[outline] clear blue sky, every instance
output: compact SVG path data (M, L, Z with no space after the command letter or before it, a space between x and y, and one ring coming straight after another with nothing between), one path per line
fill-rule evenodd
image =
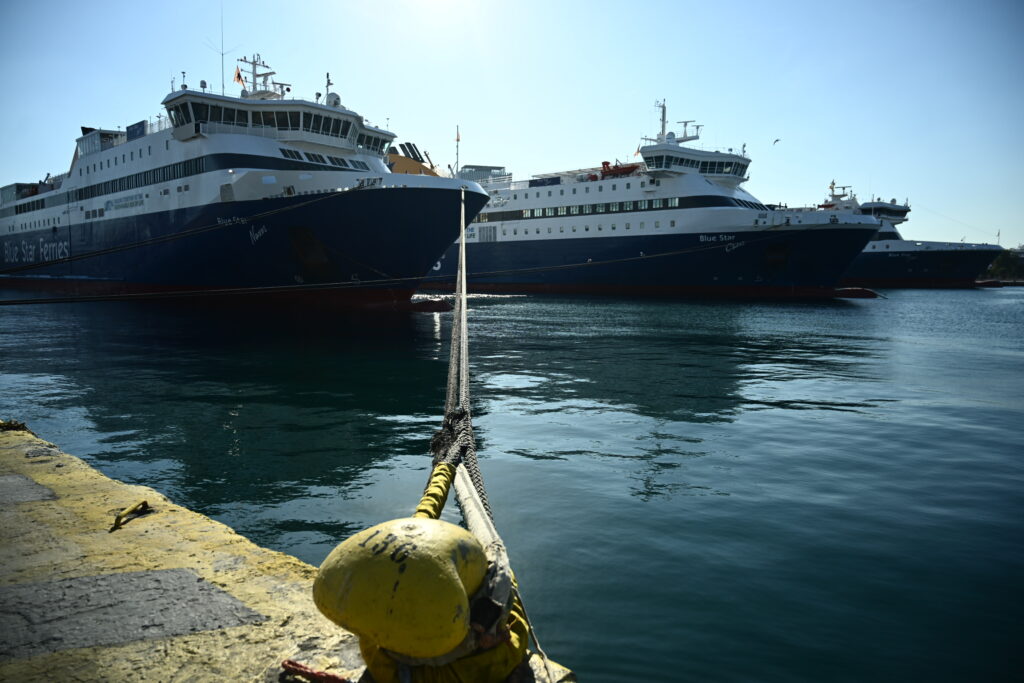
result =
M1024 185L1019 156L1024 149L1024 4L1018 0L853 2L722 2L578 0L397 0L270 3L223 0L226 81L230 95L238 92L230 81L237 58L257 51L302 98L321 90L328 71L344 104L429 152L435 163L455 164L455 126L461 130L460 162L505 166L519 178L631 158L641 137L657 132L659 115L654 100L667 99L670 122L693 118L704 125L702 144L746 149L752 161L747 189L764 202L800 205L821 202L830 181L852 186L859 196L910 199L913 211L903 233L910 238L995 242L998 231L1004 247L1024 243L1024 227L1016 198ZM0 184L32 181L67 170L80 125L114 128L156 115L174 77L196 87L203 78L220 91L220 4L180 0L176 2L4 2L0 8L0 62L8 83L0 112Z

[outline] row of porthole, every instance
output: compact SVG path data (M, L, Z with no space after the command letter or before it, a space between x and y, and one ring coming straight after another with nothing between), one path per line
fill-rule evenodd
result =
M60 218L59 216L54 219L52 218L40 219L17 225L11 224L8 228L8 232L15 232L16 228L19 231L27 229L33 229L60 225Z
M590 194L591 185L584 185L584 194ZM663 183L659 180L651 180L650 183L652 187ZM565 197L565 189L563 188L558 190L558 197ZM529 199L529 189L522 194L523 199ZM597 189L601 194L604 189L604 185L598 184ZM617 187L616 183L611 183L611 191L614 191ZM641 179L640 187L646 187L647 183ZM512 195L513 200L519 199L518 192ZM552 192L555 190L548 189L548 197L553 197ZM630 182L626 182L626 190L633 186ZM540 199L542 194L537 191L535 199ZM574 196L576 187L571 187L572 193ZM493 191L495 195L499 194L497 189Z
M611 191L615 191L617 188L617 184L611 183ZM599 192L603 192L603 185L598 184L597 188ZM585 193L590 193L590 186L584 186ZM628 182L624 185L627 190L631 188L631 183ZM529 198L529 190L523 193L525 199ZM518 193L513 193L512 198L513 200L518 199ZM549 197L553 196L552 190L548 190L547 195ZM640 187L642 188L646 186L644 181L640 181ZM560 189L560 197L565 195L564 189ZM540 198L540 193L538 190L535 194L535 198ZM571 188L572 194L576 194L576 188ZM661 184L652 182L652 185Z
M111 160L115 168L118 164L117 153L105 159L92 164L85 164L79 168L79 175L83 177L83 169L86 174L98 172L97 165L100 169L107 168L111 168ZM143 155L141 146L136 150L134 149L127 152L121 152L121 163L126 164L135 160L135 152L138 151L138 157L141 162ZM152 156L151 145L147 145L147 155ZM107 164L104 167L104 160Z
M654 225L655 229L660 229L660 221L654 221ZM625 223L624 230L631 230L631 223ZM611 224L609 229L613 231L617 229L617 224ZM670 220L670 227L674 228L676 224L676 220ZM559 233L565 233L565 226L559 226ZM644 229L646 223L641 221L638 229ZM507 228L502 228L502 235L508 236ZM514 227L512 232L513 236L518 236L518 230ZM596 226L598 231L603 231L603 223ZM573 225L570 232L577 232L577 226ZM590 225L584 225L584 231L590 231ZM530 233L527 227L523 234L527 237ZM547 231L548 235L552 233L552 227L548 226ZM541 234L540 228L535 228L535 234Z

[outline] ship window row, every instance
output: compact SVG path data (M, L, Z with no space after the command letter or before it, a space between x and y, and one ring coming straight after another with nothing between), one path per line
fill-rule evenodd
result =
M168 107L168 114L174 127L195 122L219 123L244 127L259 127L295 131L301 130L336 137L347 138L352 129L352 121L332 116L298 111L250 111L197 102L187 102Z
M68 195L70 201L81 201L103 195L125 191L157 183L175 180L204 172L206 164L205 156L130 175L70 191Z
M14 214L20 214L43 209L45 204L45 198L41 198L33 201L17 205L14 208Z
M477 242L491 242L496 241L495 232L497 226L480 226L480 231ZM604 231L604 224L596 224L596 231ZM512 236L519 236L519 228L512 228ZM631 230L632 224L628 222L624 224L624 230ZM661 229L660 221L654 221L654 229ZM616 231L618 224L612 223L609 227L611 231ZM530 235L530 228L524 228L522 234L526 236ZM504 236L508 236L508 228L503 227L501 233ZM559 233L566 233L565 226L561 225L558 229ZM590 232L590 225L583 225L583 232ZM646 223L642 221L638 224L641 231L645 228ZM570 225L571 232L577 232L577 225ZM671 220L669 224L672 228L676 227L676 220ZM541 234L540 228L536 228L533 234L537 235ZM547 229L547 234L552 234L553 228L549 226Z
M364 134L360 134L357 139L357 147L362 147L378 153L383 153L388 143L388 140L375 136Z
M332 156L328 156L328 161L332 164L344 168L353 168L370 171L370 167L363 161L354 159L350 160Z
M302 161L305 153L305 158L311 162L325 165L329 164L337 167L349 169L352 168L366 170L370 170L369 166L364 162L357 160L348 160L339 157L327 155L327 156L317 153L309 152L301 153L295 150L283 148L279 148L280 152L287 158Z
M19 224L12 224L7 226L8 232L15 232L16 229L21 230L61 225L60 216L43 219L40 219L32 221L23 222Z
M190 103L184 103L168 108L168 114L174 126L184 125L193 121L202 122L218 123L248 127L249 123L249 112L243 110L217 105L209 105L205 103L194 102ZM188 107L191 103L191 113Z
M303 122L302 129L308 132L318 133L335 137L347 138L351 129L351 121L330 116L319 114L301 113Z
M111 167L111 158L90 164L86 164L78 168L80 178L83 174L89 174ZM121 153L121 163L127 163L130 161L135 161L135 157L136 151L138 152L138 159L141 161L144 155L141 146L138 150L134 150L127 153L127 159L125 153ZM152 156L152 145L146 146L148 156ZM112 157L114 167L118 166L117 154Z
M584 193L590 193L590 186L584 186ZM559 189L559 196L565 196L565 189ZM512 200L518 200L518 193L512 193ZM528 199L530 195L528 191L523 193L523 198ZM614 191L617 189L617 184L613 183L611 185L611 190ZM597 185L597 190L602 193L603 190L603 185ZM631 183L626 181L625 186L627 190L631 188ZM577 194L577 188L573 187L571 190L571 194ZM645 181L640 181L640 186L641 188L645 187ZM656 181L652 180L652 185L659 184L660 181ZM540 192L536 192L534 197L540 198ZM552 196L552 191L548 191L547 196Z
M279 168L283 170L316 170L317 167L305 162L278 160L276 165L272 163L274 158L244 155L213 155L208 157L202 157L130 175L85 187L58 193L22 204L3 207L0 211L0 217L6 218L15 215L66 204L69 202L80 201L104 195L183 178L188 176L215 170L243 167L256 165L261 168ZM365 162L353 159L348 162L351 167L369 171L370 167Z
M590 204L503 211L486 212L478 215L476 222L502 221L528 219L556 216L616 213L679 208L738 207L767 211L767 207L758 203L736 198L713 195L676 197Z
M749 165L731 161L701 161L684 157L670 156L659 156L650 157L647 161L649 168L654 169L681 167L696 168L700 174L733 175L743 178Z

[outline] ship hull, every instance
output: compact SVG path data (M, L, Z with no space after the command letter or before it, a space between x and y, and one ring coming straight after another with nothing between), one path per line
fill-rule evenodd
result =
M221 300L228 296L289 304L301 302L347 306L406 304L422 278L458 234L460 217L460 193L450 188L369 188L367 189L247 201L228 202L54 227L0 238L3 262L0 286L27 287L72 295L136 295L167 296L183 294ZM487 201L485 194L466 192L466 221L471 220Z
M883 288L966 288L975 287L977 281L1000 253L1001 249L970 248L966 249L952 249L864 252L858 255L842 278L842 285Z
M661 297L834 298L840 275L875 232L877 226L855 225L781 230L681 234L553 240L539 242L467 243L467 286L470 292L534 292L568 294L575 293ZM457 261L457 245L453 245L425 280L424 289L450 289Z

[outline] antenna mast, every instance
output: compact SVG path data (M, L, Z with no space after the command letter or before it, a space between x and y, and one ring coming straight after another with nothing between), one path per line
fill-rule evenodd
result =
M238 61L252 67L251 81L252 95L256 99L279 99L284 97L285 93L290 91L289 84L272 81L268 82L271 76L277 75L262 59L259 53L255 53L251 59L239 58ZM260 72L258 68L266 68L266 72ZM263 80L262 87L259 83L258 78ZM243 75L243 81L247 79Z
M223 0L222 0L220 8L220 17L221 39L221 66L222 88L222 97L225 93L224 64L224 33L223 10Z

